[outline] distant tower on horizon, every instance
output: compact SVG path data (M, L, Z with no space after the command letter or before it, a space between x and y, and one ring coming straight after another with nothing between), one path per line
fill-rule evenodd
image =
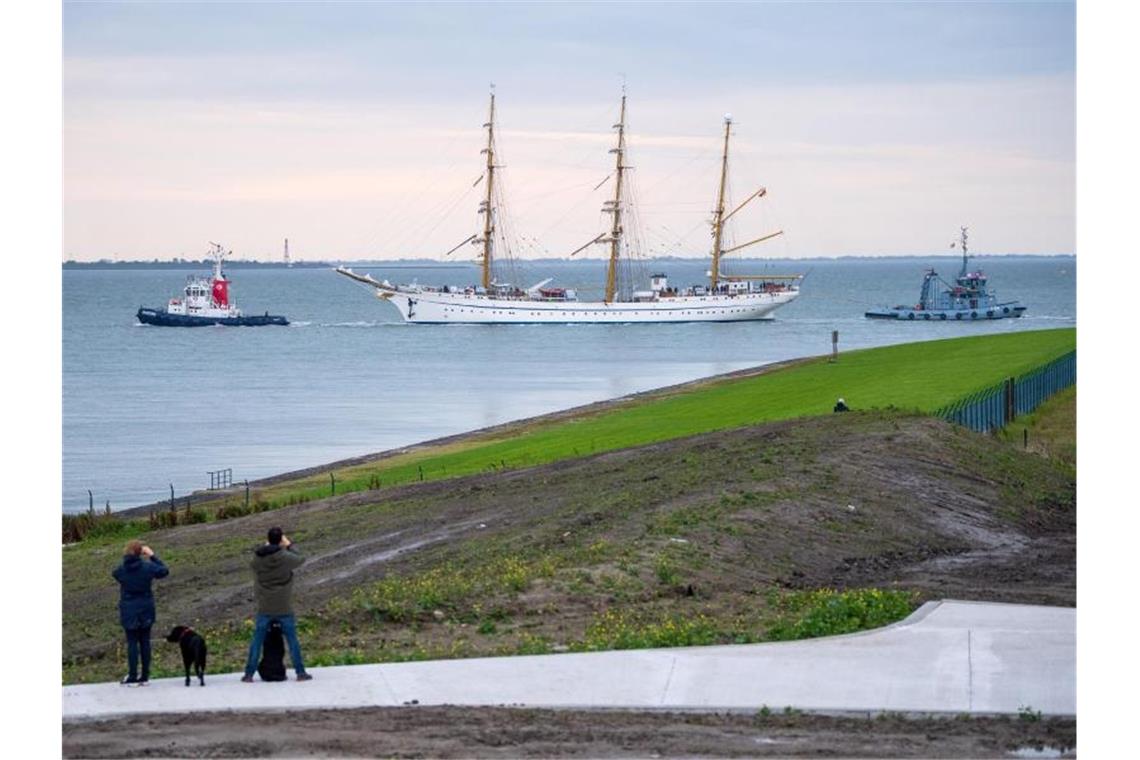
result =
M287 267L290 268L292 267L292 263L290 259L288 240L287 237L284 241L284 261Z

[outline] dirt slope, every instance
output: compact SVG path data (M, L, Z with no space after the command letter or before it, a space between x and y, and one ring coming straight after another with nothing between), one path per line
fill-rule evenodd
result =
M1071 605L1075 603L1075 479L1069 469L991 437L980 436L929 418L870 411L709 434L525 470L363 492L232 520L155 532L146 537L173 570L158 586L159 628L183 622L208 632L214 670L234 670L242 663L253 605L247 554L271 525L282 525L310 558L298 574L297 600L307 657L314 664L545 651L588 644L600 615L616 615L636 626L669 619L708 620L710 641L762 640L772 589L888 587L915 591L915 600L951 598ZM64 681L109 680L122 674L121 643L114 612L117 590L109 579L119 546L66 549L64 569ZM158 646L157 673L177 671L174 653Z

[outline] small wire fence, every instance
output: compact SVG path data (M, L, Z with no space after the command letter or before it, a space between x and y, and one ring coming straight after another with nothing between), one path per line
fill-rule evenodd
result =
M986 432L1006 426L1016 417L1033 411L1052 395L1076 383L1076 350L1015 378L1009 378L989 387L982 389L936 411L935 416L962 425L978 432Z

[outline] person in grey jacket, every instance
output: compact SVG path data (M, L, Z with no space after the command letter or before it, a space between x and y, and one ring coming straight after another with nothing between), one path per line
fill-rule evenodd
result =
M250 564L255 576L255 595L257 603L257 614L254 632L242 681L252 683L267 633L272 623L278 621L287 643L297 681L306 681L312 678L305 670L298 638L292 600L294 572L306 559L279 527L273 527L268 531L266 543L256 549Z

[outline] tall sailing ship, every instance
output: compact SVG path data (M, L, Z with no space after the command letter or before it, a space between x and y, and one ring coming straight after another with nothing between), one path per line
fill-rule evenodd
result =
M760 188L726 213L729 144L732 122L731 116L725 115L721 168L716 205L711 222L712 242L709 282L682 288L670 286L665 274L652 274L646 290L619 287L619 265L627 232L624 225L632 210L627 187L626 136L626 95L622 96L616 137L613 199L605 202L602 212L611 217L609 228L570 254L574 255L598 243L609 247L603 300L595 301L579 300L574 289L549 287L552 277L526 288L498 281L494 272L499 211L496 201L496 170L495 97L492 91L490 101L484 171L485 195L479 207L483 228L447 252L447 256L469 243L480 246L481 283L463 286L396 285L340 266L335 271L374 289L376 297L395 306L404 321L416 323L596 323L727 322L768 319L773 311L797 298L802 275L732 275L721 272L722 257L783 234L782 230L726 248L725 224L747 204L766 195L766 188Z

